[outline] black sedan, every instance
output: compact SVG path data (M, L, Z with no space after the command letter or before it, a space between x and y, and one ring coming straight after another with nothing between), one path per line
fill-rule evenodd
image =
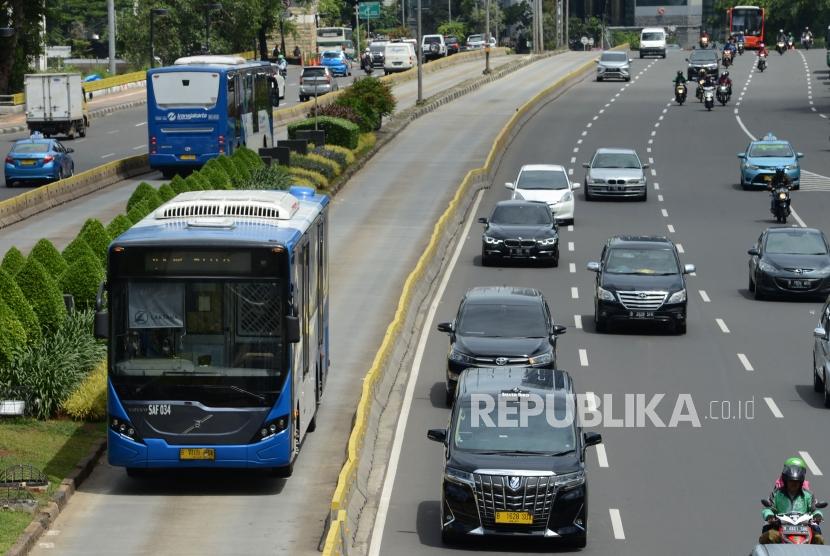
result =
M464 369L472 367L522 367L556 368L556 337L566 332L566 327L553 323L549 308L540 291L534 289L514 287L477 287L469 290L462 300L454 321L438 324L437 329L450 335L450 345L447 362L447 380L446 397L447 405L452 404L459 375Z
M821 230L810 228L779 227L766 229L759 237L756 243L748 252L750 256L748 265L749 275L749 291L754 294L755 299L762 299L767 296L781 294L825 298L830 292L830 252L826 238Z
M556 267L559 261L559 244L558 227L548 205L542 202L519 200L510 200L497 203L489 219L479 217L479 221L485 225L482 241L481 260L482 266L487 266L495 259L507 259L537 261L543 261Z

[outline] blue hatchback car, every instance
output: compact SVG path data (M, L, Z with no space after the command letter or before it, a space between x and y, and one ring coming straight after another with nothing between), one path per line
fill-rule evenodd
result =
M799 159L803 157L802 153L796 152L789 141L781 140L770 133L760 140L752 141L745 151L736 155L741 159L740 168L741 173L740 180L741 186L747 190L757 186L766 188L778 168L783 168L788 176L794 189L800 189L800 168Z
M75 151L71 148L65 147L57 140L43 138L42 134L36 133L29 138L18 140L5 158L4 172L6 186L11 187L27 182L38 182L59 180L74 175L74 162L69 154Z
M333 76L344 76L351 75L351 62L343 51L338 51L332 50L322 52L321 56L320 65L328 67Z

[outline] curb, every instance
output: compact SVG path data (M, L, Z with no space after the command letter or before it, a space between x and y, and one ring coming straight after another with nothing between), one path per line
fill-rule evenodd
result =
M92 448L88 456L78 463L73 471L63 480L47 505L37 513L31 522L10 549L6 552L6 556L23 556L29 553L43 534L55 520L67 504L75 492L89 476L106 448L106 439L100 439Z
M88 112L90 118L94 118L101 117L107 114L122 110L130 109L137 106L146 104L146 99L109 106ZM27 125L19 125L17 126L0 128L0 135L20 132L28 129Z

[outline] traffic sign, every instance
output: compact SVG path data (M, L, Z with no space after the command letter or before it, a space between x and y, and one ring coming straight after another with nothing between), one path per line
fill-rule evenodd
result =
M380 17L380 2L376 2L363 2L358 4L358 17L362 19L376 19Z
M587 45L588 43L588 37L584 36L582 36L580 40L581 44L583 45Z

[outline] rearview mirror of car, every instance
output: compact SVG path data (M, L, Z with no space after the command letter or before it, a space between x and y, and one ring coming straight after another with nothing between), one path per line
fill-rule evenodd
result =
M800 152L796 155L798 159L799 157L799 159L804 157L804 154Z
M696 268L694 264L685 264L684 267L684 273L687 274L691 274L696 272Z
M822 327L816 327L814 330L814 336L815 338L824 340L827 339L827 331Z
M447 429L430 429L427 433L427 438L431 440L436 442L445 443L447 438Z
M441 332L450 333L454 332L454 328L452 323L450 322L446 322L442 323L437 324L437 330Z
M556 336L564 334L567 332L567 327L563 325L553 325L552 328L552 335Z
M746 154L744 153L738 153L737 156L740 159L746 159Z
M583 164L582 162L582 167L585 168L590 168L590 163L586 162L584 162Z
M756 249L754 248L752 248L747 251L748 255L755 256L760 256L760 252Z
M579 182L575 182L571 184L572 189L577 189L581 188L581 183Z
M514 189L514 183L510 182L505 182L504 186L508 189Z
M650 168L650 164L646 163L647 164L643 164L642 167L644 169L648 169Z
M600 264L597 262L588 262L586 266L587 270L594 272L599 272L600 270Z
M65 149L67 153L71 153L75 152L73 148L69 147L65 148Z
M585 446L591 446L596 445L602 443L602 438L601 434L594 432L584 432L583 435Z
M488 219L485 217L479 217L477 221L480 223L485 224L489 223L488 222Z

